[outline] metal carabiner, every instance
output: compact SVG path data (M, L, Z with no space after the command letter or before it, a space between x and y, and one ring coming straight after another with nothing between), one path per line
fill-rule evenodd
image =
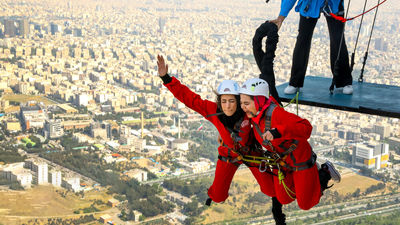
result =
M267 161L263 159L263 161L262 159L259 167L259 171L261 172L265 172L267 169L267 164L266 163ZM263 162L265 166L264 165L264 169L262 169L262 168Z

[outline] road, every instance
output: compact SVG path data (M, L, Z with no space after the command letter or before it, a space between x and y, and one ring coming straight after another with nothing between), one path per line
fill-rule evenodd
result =
M375 209L371 210L367 210L362 213L361 212L357 214L347 215L344 216L340 218L338 218L331 220L318 223L314 223L314 225L328 224L337 222L343 220L351 219L359 217L361 217L378 214L388 213L392 211L399 210L400 210L400 204L394 206L391 206L389 209L388 207L382 208L378 210Z
M299 210L292 212L287 212L287 222L293 222L297 220L303 220L311 218L315 218L319 215L323 218L327 215L332 215L340 213L342 214L335 218L334 219L317 223L315 224L323 224L334 223L338 221L343 220L359 217L375 214L379 214L386 213L391 211L400 209L400 204L395 200L400 197L400 193L392 195L386 195L370 197L360 199L353 201L345 202L329 205L315 206L312 210L306 211ZM247 218L246 221L251 224L274 224L272 213L271 215L254 218ZM373 207L383 203L388 204L381 207ZM371 209L366 209L369 202ZM301 213L301 215L297 214Z

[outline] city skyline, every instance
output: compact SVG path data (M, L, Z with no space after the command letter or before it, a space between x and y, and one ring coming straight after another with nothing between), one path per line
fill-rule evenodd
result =
M245 0L220 1L210 0L155 0L141 1L119 0L71 0L62 2L54 0L5 0L0 2L0 141L3 146L0 150L0 170L8 182L18 182L29 191L53 184L62 197L65 189L83 196L99 192L112 199L110 207L107 199L95 206L110 217L95 218L104 222L108 221L141 220L156 218L179 223L191 218L201 221L201 216L183 210L188 204L193 210L192 197L200 204L204 193L200 192L188 197L185 192L197 186L195 180L212 176L217 158L217 131L202 116L198 115L176 99L162 84L157 72L156 55L162 54L169 65L169 72L204 99L214 101L216 87L223 79L233 79L240 83L260 74L253 56L251 41L257 27L266 20L275 19L279 13L280 1ZM364 179L366 169L376 182L365 183L376 185L381 182L388 186L385 194L398 195L396 179L400 178L400 119L306 106L300 106L298 115L308 120L314 127L310 142L320 158L334 160L349 183L353 177ZM379 8L364 75L365 82L400 86L400 20L398 16L400 2L388 1ZM293 8L280 30L274 66L277 85L288 82L298 27L298 14ZM325 19L322 15L314 31L307 75L332 77L329 59L329 36ZM357 82L371 29L375 10L365 15L356 51L353 81ZM360 21L359 17L347 23L345 35L349 54L353 53ZM190 180L191 186L180 192L164 186L165 178ZM214 213L220 213L222 222L227 213L215 206L202 212L208 223L217 222L218 216L213 218ZM128 192L123 196L105 177L137 188L138 193ZM361 13L364 0L353 0L350 5L349 18ZM246 186L238 188L243 181L234 180L234 190L251 190ZM79 217L84 210L83 206L69 210ZM158 215L143 209L150 205L160 210ZM226 205L237 206L236 197L231 196ZM149 197L141 197L140 187L149 191ZM41 166L31 170L26 169L28 163ZM286 109L294 114L297 108L291 104ZM317 217L318 208L310 212L311 218ZM384 201L385 195L376 193L379 201ZM157 192L150 184L158 186L164 194ZM368 1L367 10L378 3ZM14 193L6 187L0 194ZM7 211L0 218L15 216ZM332 200L328 193L329 204L342 204ZM341 192L339 184L333 190ZM80 197L89 203L93 199ZM241 208L233 207L238 215ZM328 200L318 207L324 208ZM160 206L153 203L156 198Z

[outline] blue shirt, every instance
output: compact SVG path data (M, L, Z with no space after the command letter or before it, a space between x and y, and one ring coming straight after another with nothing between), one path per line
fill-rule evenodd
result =
M281 0L281 7L280 14L278 15L282 16L287 17L287 16L293 7L296 2L298 2L297 6L295 7L295 11L300 13L301 15L305 17L318 18L320 15L321 10L324 5L326 0ZM342 0L327 0L330 7L332 13L336 14L337 13L339 9L339 5ZM308 4L308 10L304 10L307 6Z

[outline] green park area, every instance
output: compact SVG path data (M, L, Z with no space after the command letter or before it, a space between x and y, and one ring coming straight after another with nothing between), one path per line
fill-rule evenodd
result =
M23 137L21 141L23 142L26 147L33 147L37 144L35 142L31 141L32 140L26 137L24 139Z
M2 97L4 99L2 100L7 100L11 103L24 103L30 101L42 102L46 105L52 105L57 104L57 103L43 96L28 95L22 94L7 94Z

